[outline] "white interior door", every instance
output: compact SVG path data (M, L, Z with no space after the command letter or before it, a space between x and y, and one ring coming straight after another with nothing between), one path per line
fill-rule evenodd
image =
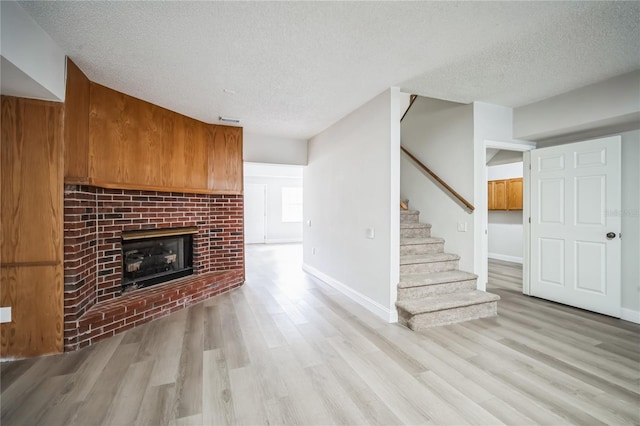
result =
M245 184L244 189L244 214L245 244L256 244L265 243L266 229L266 184Z
M620 318L621 308L620 236L621 178L620 136L533 150L531 156L531 295Z

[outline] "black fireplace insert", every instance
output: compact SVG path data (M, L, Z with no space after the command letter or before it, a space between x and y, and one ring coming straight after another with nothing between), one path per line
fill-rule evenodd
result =
M193 274L193 233L176 235L146 236L139 238L123 238L122 245L123 272L122 287L122 292L150 286Z

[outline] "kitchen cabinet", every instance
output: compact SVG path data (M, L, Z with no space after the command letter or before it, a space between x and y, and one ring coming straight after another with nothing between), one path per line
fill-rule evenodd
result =
M512 179L508 179L488 181L488 210L522 210L523 206L523 182L522 178L514 178Z

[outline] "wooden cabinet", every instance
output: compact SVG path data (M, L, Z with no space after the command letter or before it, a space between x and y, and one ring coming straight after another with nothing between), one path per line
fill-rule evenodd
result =
M522 196L523 198L522 178L515 178L511 179L488 181L488 210L522 210L523 206Z
M207 146L211 143L209 125L93 83L91 89L89 132L89 182L98 186L110 186L156 190L169 190L205 192L209 189L208 182Z
M489 198L489 210L507 210L507 186L505 180L500 180L498 181L490 181L488 190Z
M523 210L523 178L515 178L507 180L507 210Z
M209 124L182 115L89 81L82 72L72 61L68 61L67 86L64 121L64 179L66 183L95 185L99 187L201 193L243 194L242 128Z
M12 321L0 325L1 342L0 353L2 357L22 357L63 351L63 198L62 125L63 105L59 103L28 99L2 96L1 169L0 196L2 200L0 211L1 216L0 273L0 306L12 308Z
M243 188L242 149L242 133L240 128L223 126L216 126L213 130L213 142L209 146L209 188L217 192L224 193L241 193Z

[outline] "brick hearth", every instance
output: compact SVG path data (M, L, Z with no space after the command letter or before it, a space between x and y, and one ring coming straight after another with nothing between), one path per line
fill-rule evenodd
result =
M213 195L106 189L87 186L66 185L64 196L64 284L64 341L65 351L75 350L138 325L160 317L241 285L244 281L243 216L243 197L239 195ZM196 226L199 232L194 236L193 259L194 275L169 282L133 291L120 295L122 274L121 235L123 231L181 227Z

